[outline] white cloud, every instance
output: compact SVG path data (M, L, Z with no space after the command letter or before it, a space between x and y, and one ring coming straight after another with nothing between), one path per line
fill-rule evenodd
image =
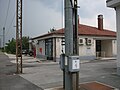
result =
M62 28L64 26L63 23L64 21L62 20L63 16L62 15L64 6L63 2L65 1L63 0L22 0L24 1L23 8L23 12L24 16L23 21L23 35L28 35L34 37L32 36L37 36L47 32L50 28L54 27L58 29L58 28ZM115 20L115 13L114 9L113 9L106 7L106 0L77 0L79 1L79 5L80 7L78 11L79 11L80 19L80 23L97 27L97 15L99 14L103 14L104 16L104 28L109 29L115 30L116 29ZM8 0L0 0L0 23L1 25L0 29L2 28L5 20L7 5ZM9 20L8 18L6 27L7 29L10 24L11 20L13 16L13 9L14 10L16 6L15 4L15 0L9 0L12 1L10 7L9 16ZM13 27L15 23L15 21L12 25L12 29L11 27L10 30L9 34L6 39L10 39L10 36L12 39L13 35L15 38L15 31ZM1 34L2 32L2 31L0 32ZM11 12L12 14L10 14Z
M91 0L93 1L89 0L79 0L79 4L81 8L79 10L79 14L81 19L81 23L94 26L97 27L97 17L99 14L103 14L104 18L104 28L111 29L112 30L116 30L115 21L116 23L115 17L115 13L114 9L111 9L106 6L106 0Z
M25 14L24 19L24 31L23 31L25 35L36 36L40 35L44 33L48 33L46 32L49 31L49 29L53 27L57 28L57 29L62 27L62 14L60 12L56 12L54 9L44 6L44 4L40 2L35 2L31 0L31 2L27 2L26 0L25 4L26 4L24 7L24 16Z

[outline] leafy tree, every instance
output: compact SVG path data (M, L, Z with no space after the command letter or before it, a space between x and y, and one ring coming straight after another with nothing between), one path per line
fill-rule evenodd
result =
M22 36L22 49L29 50L29 37L24 36L23 38Z
M12 40L9 40L5 47L5 51L8 53L15 54L16 52L16 41L13 37ZM24 36L23 38L22 36L22 49L29 50L29 37Z
M13 37L11 41L9 40L5 47L5 51L8 53L10 53L15 54L16 50L16 41Z

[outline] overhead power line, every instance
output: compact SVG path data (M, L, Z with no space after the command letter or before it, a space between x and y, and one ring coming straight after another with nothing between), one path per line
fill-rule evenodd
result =
M62 12L62 29L64 25L63 26L64 22L63 24L64 20L63 22L64 14L64 5L63 7L64 3L64 0L62 0L61 6Z
M4 28L6 25L7 19L9 10L10 2L10 0L9 0L8 4L6 17L5 19Z
M13 17L9 26L7 30L6 35L7 35L11 27L14 27L12 25L15 18L15 12L13 16Z

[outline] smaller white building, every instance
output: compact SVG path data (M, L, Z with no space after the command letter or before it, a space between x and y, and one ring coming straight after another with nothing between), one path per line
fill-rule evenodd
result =
M79 53L80 59L86 60L87 59L92 60L101 57L112 57L116 56L117 52L116 47L116 32L108 30L103 29L103 15L98 15L98 28L80 24L78 26L78 32L79 36L78 40L79 48ZM50 33L45 34L37 37L32 38L33 43L36 48L36 57L38 58L42 58L55 61L59 61L61 52L62 53L65 53L65 44L64 33L64 29L58 29L60 30L56 30Z
M116 22L117 26L116 24L117 30L117 74L120 75L120 0L107 0L106 2L108 7L114 8L116 11Z

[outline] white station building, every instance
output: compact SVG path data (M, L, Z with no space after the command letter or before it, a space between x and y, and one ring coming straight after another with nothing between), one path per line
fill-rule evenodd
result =
M116 38L116 32L109 30L104 29L103 26L103 15L98 15L98 27L94 27L80 24L78 26L78 34L79 53L80 59L85 60L91 60L102 57L115 57L117 53ZM31 39L32 41L30 45L31 48L31 45L35 47L36 49L36 57L39 58L51 60L55 61L59 61L61 52L62 53L65 53L65 42L64 29L60 29L37 37L35 37Z

